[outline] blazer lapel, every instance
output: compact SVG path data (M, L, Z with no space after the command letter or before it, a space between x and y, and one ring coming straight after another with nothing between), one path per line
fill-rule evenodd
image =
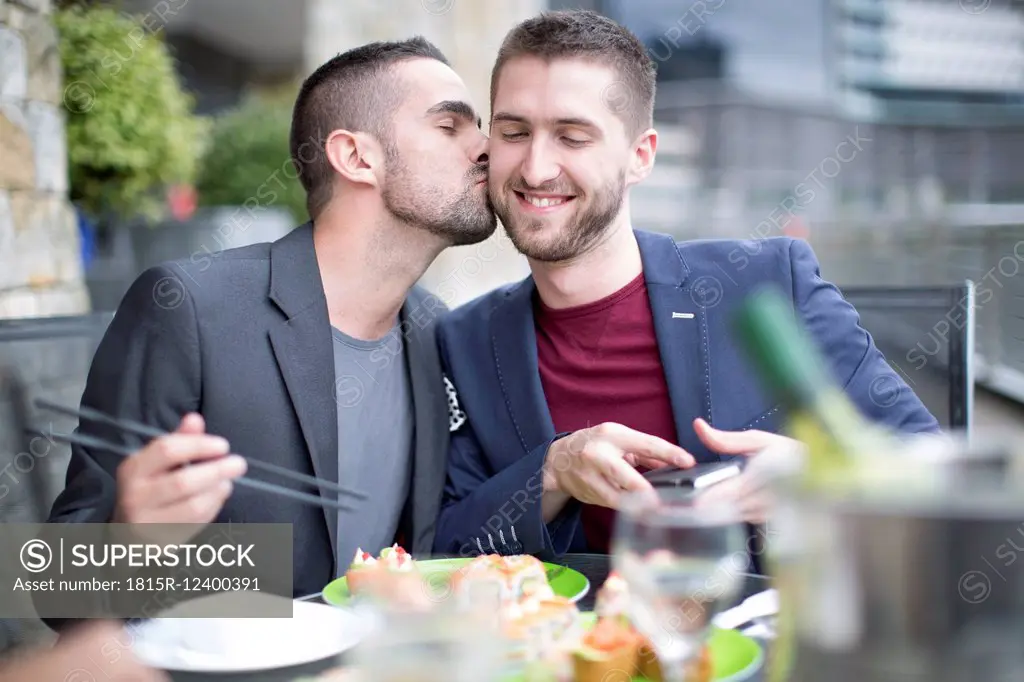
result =
M301 428L306 446L310 454L314 473L319 478L338 483L338 455L337 408L334 379L332 338L327 307L312 239L312 225L308 222L273 244L271 250L271 280L269 296L288 318L268 332L272 347ZM332 555L336 554L337 511L325 507L323 511L332 547ZM321 487L320 495L328 499L335 494Z
M555 435L553 423L548 409L539 374L533 310L533 293L535 289L532 278L528 278L507 292L505 300L498 305L492 314L490 328L492 344L496 360L496 369L506 405L523 449L527 453L544 441L552 439Z
M415 416L415 439L412 470L411 498L409 504L411 533L409 552L425 553L432 551L431 541L439 508L446 470L448 436L446 398L442 390L443 378L434 335L435 327L431 325L422 330L416 322L405 324L418 305L407 299L402 309L402 328L411 330L406 336L405 351L408 364Z
M695 456L699 462L719 462L720 457L706 448L697 437L692 424L694 419L701 416L711 424L711 399L708 378L710 370L707 342L707 303L712 304L698 281L689 283L689 270L671 236L635 231L640 250L660 355L666 378L680 446Z

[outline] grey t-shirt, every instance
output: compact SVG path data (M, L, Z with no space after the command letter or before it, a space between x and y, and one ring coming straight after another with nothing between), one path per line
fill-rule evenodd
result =
M410 485L413 439L413 407L402 334L397 326L381 340L367 341L355 339L332 327L335 370L335 397L338 405L339 481L347 487L365 491L370 499L358 503L355 511L339 511L337 557L339 574L343 574L358 548L375 555L383 548L393 543Z

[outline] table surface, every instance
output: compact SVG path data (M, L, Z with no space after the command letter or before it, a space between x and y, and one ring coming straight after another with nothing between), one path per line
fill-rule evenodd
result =
M244 679L248 682L293 682L299 679L318 675L339 664L339 660L330 660L278 670L255 673L217 675L173 672L168 673L174 682L225 682ZM601 554L571 554L565 556L558 563L581 573L588 579L590 586L588 593L577 603L581 611L593 611L597 591L607 578L610 571L610 556ZM766 577L743 572L744 584L739 597L728 608L738 604L748 597L771 587ZM324 603L319 593L300 598L301 600ZM760 671L748 679L748 682L761 682L763 678Z

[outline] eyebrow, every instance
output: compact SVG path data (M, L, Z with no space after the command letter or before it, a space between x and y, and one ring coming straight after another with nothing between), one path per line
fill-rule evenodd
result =
M572 117L553 119L554 125L583 127L598 130L599 128L596 123L586 118ZM527 124L530 123L525 117L506 112L497 112L492 117L492 121L511 122Z
M432 115L440 113L451 113L471 121L475 121L478 128L482 127L482 119L467 102L456 100L444 100L433 106L427 111L427 115Z

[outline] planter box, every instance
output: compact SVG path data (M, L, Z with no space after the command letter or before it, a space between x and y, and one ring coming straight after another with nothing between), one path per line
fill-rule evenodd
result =
M169 260L188 259L198 263L209 261L214 254L224 250L279 239L298 225L287 210L275 208L260 208L252 212L245 208L229 206L201 209L188 221L167 221L150 226L128 225L114 226L108 240L97 248L97 254L86 275L93 311L115 310L133 280L147 268Z
M164 261L190 257L194 262L220 251L262 242L274 241L291 231L296 225L290 213L283 209L260 209L250 214L248 209L241 207L218 207L198 211L189 221L161 223L151 228L137 229L132 231L132 243L138 272Z

